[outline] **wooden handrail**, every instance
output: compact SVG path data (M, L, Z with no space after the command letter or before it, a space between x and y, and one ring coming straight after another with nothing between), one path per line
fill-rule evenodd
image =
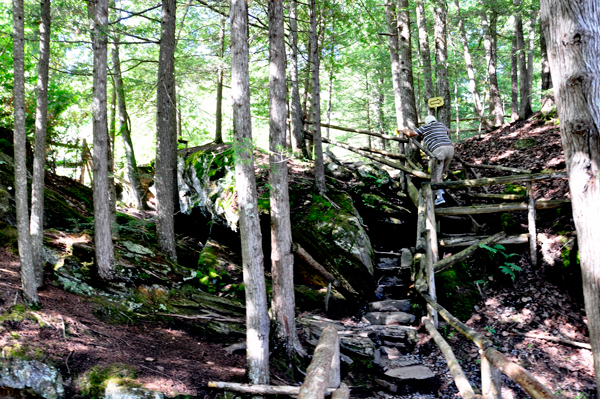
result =
M442 316L449 324L466 337L473 341L483 352L485 356L493 366L497 368L519 385L525 391L535 399L560 399L548 389L523 368L507 359L504 355L495 349L492 342L476 331L468 327L435 301L426 293L420 292L421 296L426 300L428 304L437 310L438 314Z
M519 203L511 203L491 204L440 208L436 208L434 213L438 216L467 215L501 212L524 211L529 209L530 205L524 201ZM561 200L541 200L535 202L535 209L551 209L561 207L570 204L570 200L566 199Z
M553 173L548 173L528 174L505 176L490 178L474 179L458 181L436 183L432 183L432 189L452 189L476 187L498 184L502 184L526 182L546 180L556 178L567 178L567 172L555 172Z
M337 383L335 387L339 386L339 342L337 330L331 326L327 326L323 331L314 352L313 358L306 372L306 376L299 393L298 399L319 399L324 398L326 388ZM337 363L337 368L332 367L332 363ZM337 362L335 360L337 352Z

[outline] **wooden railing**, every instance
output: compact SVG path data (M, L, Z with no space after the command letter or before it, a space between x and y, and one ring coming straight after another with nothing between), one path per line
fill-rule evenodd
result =
M417 253L415 261L419 266L415 273L415 286L426 302L428 314L423 323L444 355L462 398L480 398L473 391L454 355L449 345L437 331L438 317L442 316L449 324L479 347L481 358L482 397L486 399L501 399L501 386L500 371L515 382L534 399L559 398L523 368L507 359L504 355L493 347L493 343L477 332L464 324L436 302L435 273L448 268L472 254L482 244L488 245L507 238L503 232L473 243L469 247L450 257L439 260L436 216L445 215L482 213L482 208L494 212L503 212L517 210L528 210L528 236L530 247L532 265L537 263L537 247L535 219L535 210L546 207L549 202L535 201L531 185L533 181L567 177L565 173L539 174L525 173L518 175L430 184L427 182L423 183L416 202L418 207L417 236ZM474 206L434 209L433 189L444 189L482 187L493 184L504 184L517 182L525 183L527 187L526 202L509 206L498 205L491 207ZM552 205L560 206L568 203L553 201Z

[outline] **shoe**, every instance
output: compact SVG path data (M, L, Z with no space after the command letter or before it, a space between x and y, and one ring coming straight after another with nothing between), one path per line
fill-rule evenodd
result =
M443 197L443 196L440 195L436 197L435 202L434 201L435 206L443 204L447 203L446 202Z

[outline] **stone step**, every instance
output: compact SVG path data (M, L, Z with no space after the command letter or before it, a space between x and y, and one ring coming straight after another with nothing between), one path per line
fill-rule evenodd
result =
M403 312L407 312L411 309L412 301L407 299L401 300L396 300L390 299L392 300L386 300L382 301L372 302L368 304L369 311L390 312L398 311Z
M408 294L409 288L408 284L401 284L397 285L380 285L376 287L375 296L379 299L384 300L388 300L401 298L405 298Z
M415 316L411 314L403 312L369 312L364 316L371 324L382 325L402 324L407 325L412 324L415 320Z
M428 368L422 365L410 365L402 367L392 368L386 371L381 379L376 379L376 382L391 392L404 394L417 392L422 393L430 393L436 391L439 385L436 375Z

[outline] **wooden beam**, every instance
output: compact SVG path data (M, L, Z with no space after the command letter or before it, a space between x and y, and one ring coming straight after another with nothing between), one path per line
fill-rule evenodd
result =
M530 174L533 172L530 170L525 169L508 167L496 165L476 164L468 163L458 157L454 157L460 162L467 166L471 168L488 169L503 171L509 172L517 174Z
M310 266L322 277L328 282L332 284L336 288L340 286L340 282L319 263L302 247L296 243L292 243L292 252L296 253L296 254Z
M467 258L480 248L480 245L488 245L496 242L507 236L504 232L500 232L466 248L463 250L449 257L444 258L437 262L433 266L435 273L438 273Z
M528 182L526 185L526 190L528 198L528 227L530 250L530 258L531 262L534 267L537 265L537 241L536 216L536 202L533 194L532 183Z
M442 247L447 248L467 246L476 245L481 241L490 238L487 236L465 236L461 237L452 237L444 238L440 239L439 244ZM520 234L522 235L510 236L501 239L496 242L499 244L505 245L516 244L523 244L528 242L528 234Z
M471 198L488 199L495 199L508 201L513 200L522 200L526 198L526 196L525 195L517 194L483 194L469 193L463 195L467 196Z
M525 211L529 209L529 204L525 202L518 203L510 203L494 204L476 205L460 207L436 208L434 213L438 216L457 215L465 215L480 214L500 212ZM565 206L570 204L570 200L559 200L537 201L535 204L535 209L550 209Z
M405 143L409 141L406 139L398 136L388 135L382 134L370 131L350 128L332 125L330 124L321 123L321 127L327 127L331 129L369 135L389 140ZM315 122L309 121L304 122L308 124L312 124Z
M335 347L339 345L339 342L337 330L331 326L327 326L322 332L318 343L313 355L313 358L306 372L306 376L299 393L298 399L319 399L324 397L325 389L331 386L331 372L340 372L332 369L332 363L335 353Z
M557 178L567 178L567 172L555 172L553 173L548 173L528 174L505 176L491 178L475 179L468 180L436 183L432 183L432 189L452 189L487 186L497 184L520 183L545 180Z
M248 384L227 382L213 381L209 381L207 385L210 388L222 389L231 391L262 395L284 395L297 396L300 391L300 386L285 386L263 385L254 385ZM335 388L327 388L325 391L325 395L331 395L335 390Z

